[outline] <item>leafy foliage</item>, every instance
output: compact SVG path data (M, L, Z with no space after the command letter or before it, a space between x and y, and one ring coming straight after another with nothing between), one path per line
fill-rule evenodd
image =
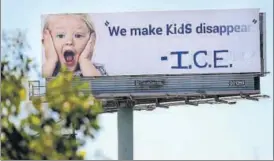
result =
M24 103L27 95L25 86L30 70L35 68L31 60L26 54L29 48L26 39L26 32L18 30L16 31L2 31L1 62L1 120L2 124L1 133L1 159L18 160L35 159L39 160L44 159L57 160L78 159L76 160L84 159L85 152L79 152L79 147L83 145L86 141L77 138L73 129L84 136L90 137L94 137L94 134L99 128L97 117L102 109L101 103L97 100L88 92L81 92L90 85L86 82L73 87L73 81L79 78L73 77L72 73L63 68L60 75L50 80L46 87L46 92L44 96L32 98L31 104ZM21 109L29 109L26 118L20 119L20 113L25 112ZM62 132L66 130L70 130L74 132L66 135Z

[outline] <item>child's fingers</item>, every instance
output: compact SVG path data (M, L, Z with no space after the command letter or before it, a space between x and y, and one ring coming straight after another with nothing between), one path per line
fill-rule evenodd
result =
M89 39L85 48L85 50L90 50L90 49L92 46L94 39L92 34L91 34Z
M89 38L90 43L94 43L96 37L95 33L92 33L90 36L90 40Z
M44 33L44 41L46 53L47 57L54 57L56 60L57 54L58 53L56 53L54 45L51 34L49 30L45 30Z
M47 45L49 45L49 44L51 40L50 39L51 37L48 30L45 30L44 33L44 40Z
M90 46L92 43L92 37L91 35L88 41L87 46Z
M94 46L95 42L95 33L92 33L89 40L90 49Z
M53 44L52 36L49 30L47 30L47 34L49 42L52 44Z
M50 46L51 50L55 51L55 49L53 41L52 36L49 30L45 31L47 32L47 40L49 44L48 45Z
M49 46L48 45L48 36L46 32L46 30L43 35L42 41L46 49L47 50Z
M95 34L93 34L95 33L91 34L87 43L85 47L85 48L81 54L81 57L85 57L86 58L91 59L92 55L92 50L94 49L92 49L94 45L93 45L95 41Z
M46 30L44 30L43 33L43 39L45 42L45 40L47 36Z

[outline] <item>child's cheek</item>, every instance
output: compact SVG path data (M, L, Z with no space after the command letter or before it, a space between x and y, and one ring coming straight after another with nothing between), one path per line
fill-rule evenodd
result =
M84 51L85 47L81 47L80 51L81 50L80 54L81 53Z

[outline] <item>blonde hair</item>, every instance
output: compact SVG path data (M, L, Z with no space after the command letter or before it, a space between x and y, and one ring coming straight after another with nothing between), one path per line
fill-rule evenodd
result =
M94 32L95 34L94 24L93 24L91 19L89 15L90 14L83 13L64 13L60 14L53 14L43 15L42 18L42 24L43 22L42 27L43 25L42 30L42 34L47 28L48 30L49 22L50 17L55 16L62 16L71 15L78 16L82 19L80 20L83 20L88 27L91 33L93 33Z

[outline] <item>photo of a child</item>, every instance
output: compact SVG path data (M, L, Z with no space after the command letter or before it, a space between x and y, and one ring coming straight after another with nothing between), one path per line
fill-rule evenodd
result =
M61 14L47 15L44 20L42 43L44 49L45 59L42 66L42 73L44 77L49 77L56 76L60 70L61 66L65 66L68 70L74 72L74 76L98 76L107 75L107 74L102 65L96 63L92 63L92 59L95 45L96 37L96 33L93 25L88 14L78 14L74 13L72 14Z

